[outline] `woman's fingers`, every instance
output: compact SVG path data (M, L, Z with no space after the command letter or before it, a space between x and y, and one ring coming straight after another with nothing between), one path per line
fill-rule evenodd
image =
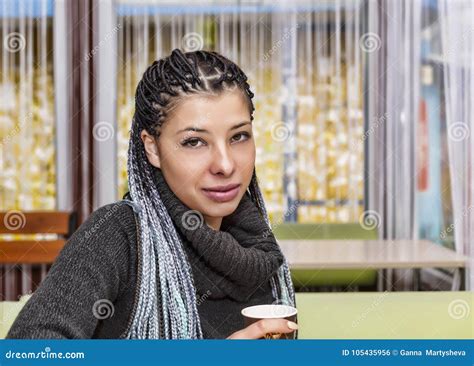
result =
M289 321L285 319L262 319L245 328L234 333L230 335L227 339L258 339L264 337L268 333L288 333L293 331L297 328L297 324L293 322Z

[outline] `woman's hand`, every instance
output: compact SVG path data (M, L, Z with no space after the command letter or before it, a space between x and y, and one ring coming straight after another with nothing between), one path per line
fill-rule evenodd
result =
M292 332L298 328L297 324L293 322L289 321L285 319L262 319L254 323L241 330L237 331L230 335L227 339L257 339L264 338L266 333L288 333Z

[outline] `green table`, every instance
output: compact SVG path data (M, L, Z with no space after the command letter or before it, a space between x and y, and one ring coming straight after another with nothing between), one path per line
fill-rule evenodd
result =
M474 333L474 292L454 291L432 292L370 292L312 293L296 293L296 300L298 311L299 339L418 339L473 339Z

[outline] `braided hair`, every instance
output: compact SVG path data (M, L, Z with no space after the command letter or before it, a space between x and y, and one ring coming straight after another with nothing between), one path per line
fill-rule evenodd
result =
M165 120L171 116L178 103L189 95L195 93L204 93L215 95L228 90L239 90L246 98L252 121L254 108L252 100L253 96L245 74L237 65L218 53L204 50L183 53L180 49L174 49L169 56L153 62L145 71L136 89L135 108L130 135L127 170L130 195L132 201L139 206L138 215L138 229L141 245L139 254L143 262L139 270L139 294L138 303L126 338L198 339L203 337L197 306L196 292L194 287L191 268L186 256L181 240L161 199L154 181L154 166L148 161L140 134L145 129L150 135L159 136L158 130ZM278 271L271 279L273 297L279 303L295 306L295 296L286 258ZM270 224L254 168L249 190L251 198L270 228Z

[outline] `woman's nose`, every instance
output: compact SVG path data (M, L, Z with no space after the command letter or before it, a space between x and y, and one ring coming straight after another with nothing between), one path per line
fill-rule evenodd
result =
M235 165L232 154L229 147L225 146L219 146L215 148L215 149L212 155L211 168L213 174L222 174L226 176L230 175L233 173Z

